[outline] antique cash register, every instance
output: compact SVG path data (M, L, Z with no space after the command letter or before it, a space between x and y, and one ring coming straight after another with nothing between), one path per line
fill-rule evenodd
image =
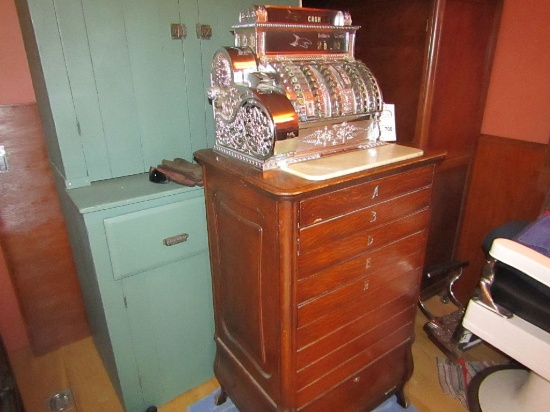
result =
M343 11L274 6L255 6L240 13L238 25L234 25L235 47L222 47L213 57L210 88L208 94L213 106L216 135L214 150L232 156L264 170L278 168L315 180L322 179L420 155L422 150L386 143L381 140L380 119L383 109L382 93L374 76L364 63L354 59L354 43L357 26L352 26L350 14ZM350 151L347 155L296 165L302 162Z
M407 404L403 389L412 372L411 345L430 214L430 206L434 169L444 156L381 141L379 131L383 100L377 81L366 66L352 57L356 30L348 14L341 11L269 6L257 6L243 11L234 30L237 46L221 48L213 57L212 84L209 93L213 103L216 131L215 147L194 152L203 170L214 307L216 353L214 373L222 389L217 403L223 403L227 394L241 412L276 411L322 412L371 410L394 394L401 405Z

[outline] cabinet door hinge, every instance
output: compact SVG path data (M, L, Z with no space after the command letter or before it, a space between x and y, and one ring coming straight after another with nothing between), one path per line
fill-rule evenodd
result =
M300 256L300 251L301 245L300 238L297 238L297 256Z

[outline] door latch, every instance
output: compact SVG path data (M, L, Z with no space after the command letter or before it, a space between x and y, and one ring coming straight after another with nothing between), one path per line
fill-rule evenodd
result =
M185 25L184 24L174 23L175 24L171 24L171 35L172 39L185 39L187 35L187 30Z
M197 24L196 26L197 38L199 39L203 39L207 40L211 38L212 34L212 28L210 25L204 24Z

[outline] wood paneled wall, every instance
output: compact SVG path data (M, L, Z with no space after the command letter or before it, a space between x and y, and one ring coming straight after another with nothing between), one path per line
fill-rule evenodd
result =
M0 174L1 205L0 210L0 239L9 271L15 288L26 325L32 349L37 354L42 354L90 335L89 329L66 229L46 152L42 128L36 104L0 106L0 145L4 145L7 152L9 171Z
M478 283L485 258L482 248L482 242L490 231L502 224L512 220L535 220L540 213L544 198L544 192L540 187L540 173L545 161L546 145L513 139L482 135L479 142L472 172L464 217L458 249L458 257L462 260L467 260L469 263L456 287L457 297L465 304Z

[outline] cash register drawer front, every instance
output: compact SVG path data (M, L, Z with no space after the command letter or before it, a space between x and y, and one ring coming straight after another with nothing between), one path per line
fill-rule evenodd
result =
M106 234L113 271L114 278L118 279L136 274L169 263L208 251L204 197L194 199L130 213L103 220Z

